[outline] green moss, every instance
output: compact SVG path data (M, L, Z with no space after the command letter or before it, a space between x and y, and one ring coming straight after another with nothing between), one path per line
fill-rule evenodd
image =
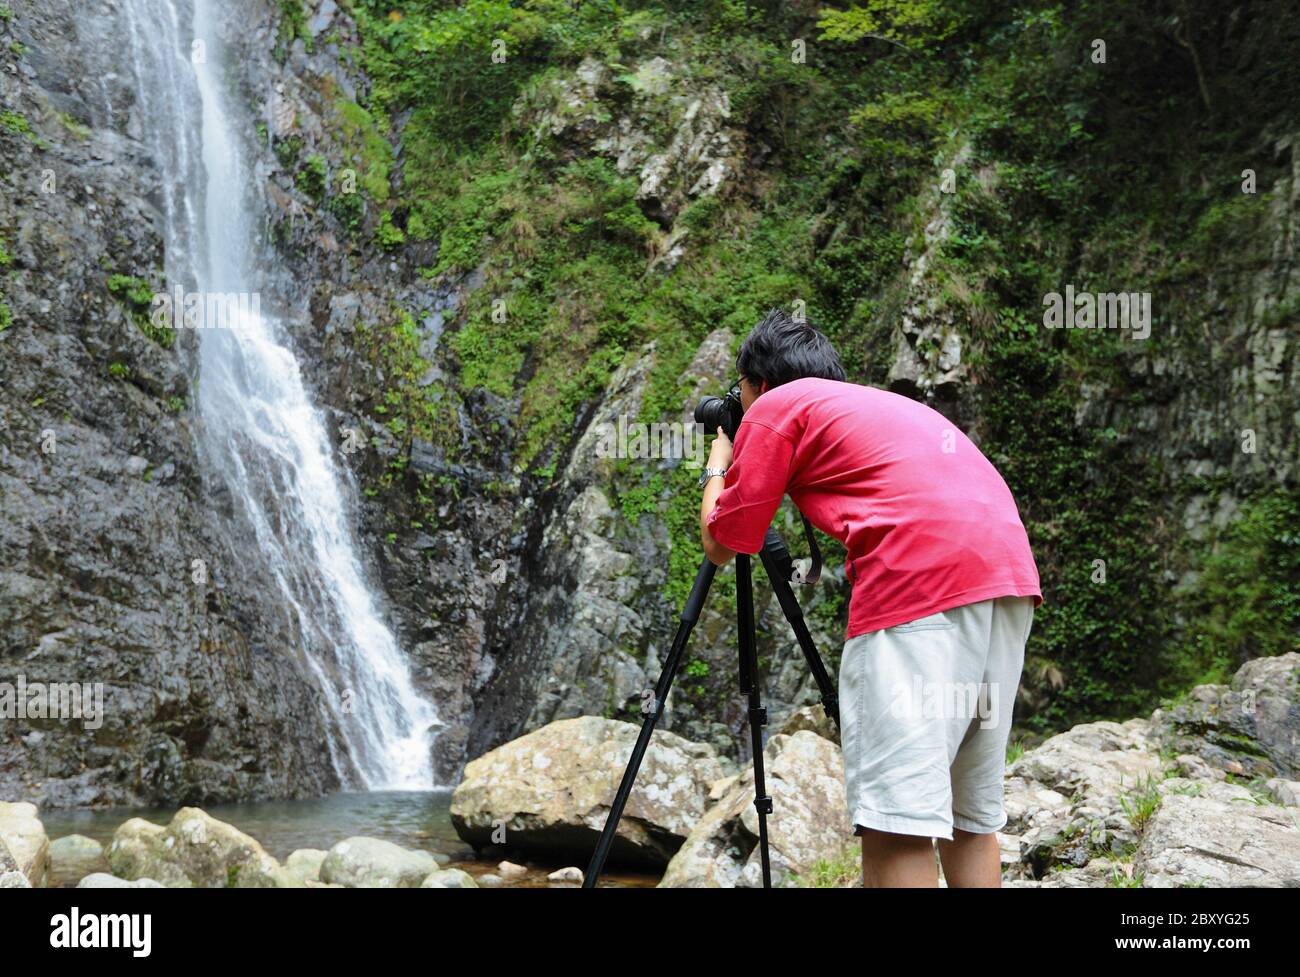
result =
M106 284L108 291L126 307L132 320L145 336L162 347L170 349L175 345L176 331L172 326L155 324L152 320L154 290L149 282L141 278L120 274L113 274L108 277Z
M1300 647L1300 494L1273 488L1245 501L1236 519L1219 534L1201 560L1195 580L1180 592L1180 607L1187 621L1177 663L1179 674L1187 681L1227 681L1240 665L1253 658L1287 653Z
M299 190L313 200L318 201L323 197L328 179L328 168L325 158L319 154L311 154L304 160L295 177L295 184Z
M1138 11L1112 0L1016 8L990 2L873 4L823 13L819 30L789 5L706 4L625 10L598 4L403 5L400 20L379 0L356 2L372 108L337 106L358 169L391 190L384 227L439 244L431 278L483 277L446 333L461 390L480 390L511 405L507 453L540 483L559 469L611 374L653 344L641 421L675 418L689 392L681 377L705 336L723 326L739 340L767 308L800 301L837 344L853 380L886 383L898 318L915 298L903 261L928 248L927 299L962 332L970 381L955 408L1011 486L1030 534L1047 595L1031 637L1025 682L1045 704L1025 724L1040 733L1089 718L1132 715L1186 674L1294 644L1290 514L1274 506L1213 543L1217 557L1178 548L1179 529L1168 517L1183 489L1142 432L1076 419L1088 387L1110 402L1153 404L1162 393L1129 373L1127 350L1113 337L1042 330L1040 297L1067 282L1161 288L1168 318L1204 319L1204 296L1223 291L1205 278L1250 268L1264 199L1241 194L1234 175L1297 89L1295 59L1283 57L1294 23L1279 24L1241 71L1217 71L1209 81L1212 101L1237 108L1207 116L1180 49L1155 36ZM536 113L570 111L555 94L588 55L607 65L612 80L582 112L607 120L628 109L647 81L636 67L663 53L688 91L715 84L729 92L732 124L771 155L715 196L688 201L673 227L687 232L684 257L671 270L656 261L664 236L635 200L636 184L605 159L548 136ZM667 600L680 605L701 562L693 471L621 463L611 475L622 518L662 520L671 538ZM948 239L927 245L926 228L936 215L935 184L951 165L957 191L937 198L951 219ZM1219 4L1189 0L1189 14L1208 36L1227 37ZM380 417L409 433L424 409L400 392ZM1100 35L1122 54L1102 71L1083 67L1079 55ZM842 595L811 607L819 629L842 627L847 608ZM386 164L386 118L403 119L401 173ZM1194 594L1175 600L1171 585L1184 558L1202 569ZM672 115L637 120L660 150L673 135ZM809 63L792 64L787 38L811 36ZM1155 333L1148 350L1187 353L1175 336ZM1293 324L1295 306L1266 311L1269 323ZM1261 189L1281 167L1258 161ZM507 61L491 61L495 38L506 40ZM1106 561L1107 583L1092 579L1097 559Z
M301 0L277 0L281 16L278 34L277 52L282 61L287 56L288 50L294 40L299 39L303 41L307 51L311 53L314 48L313 39L308 28L307 16Z
M386 250L392 250L398 248L406 242L406 236L402 230L392 223L392 213L384 212L381 216L376 232L376 242Z
M60 121L69 132L76 138L83 141L88 140L91 134L90 128L66 113L59 113L58 117Z
M334 106L339 119L339 134L354 163L359 167L358 184L373 201L383 204L390 196L389 175L393 157L392 148L382 133L379 118L356 103L341 97L335 101Z

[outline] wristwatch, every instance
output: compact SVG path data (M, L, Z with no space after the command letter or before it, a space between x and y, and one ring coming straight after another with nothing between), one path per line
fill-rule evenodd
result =
M697 483L697 487L702 489L708 480L713 477L725 477L727 470L726 468L710 468L706 467L702 472Z

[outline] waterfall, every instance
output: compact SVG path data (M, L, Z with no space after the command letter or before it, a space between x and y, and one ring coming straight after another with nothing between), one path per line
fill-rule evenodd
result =
M199 332L195 428L206 478L223 484L235 501L243 537L233 536L234 552L252 550L278 585L304 667L319 687L335 768L343 784L371 789L420 789L433 787L430 735L438 722L434 707L416 691L406 662L366 580L350 521L352 482L336 466L322 413L313 405L280 322L262 310L262 293L275 275L259 237L260 177L246 162L244 133L253 127L228 101L223 67L219 0L122 0L145 138L161 170L167 280L212 300L228 297L221 323L205 322Z

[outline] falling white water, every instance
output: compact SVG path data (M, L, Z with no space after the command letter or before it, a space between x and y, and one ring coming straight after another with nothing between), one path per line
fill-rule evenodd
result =
M265 301L231 318L228 328L200 329L197 412L199 445L210 478L223 479L256 538L257 555L276 580L291 616L305 664L321 690L327 728L336 731L340 742L329 744L340 779L370 789L420 789L433 787L430 732L438 723L434 707L415 691L407 665L364 577L349 519L348 483L336 468L322 415L313 405L278 322L257 310ZM204 294L260 294L272 275L257 237L256 175L246 165L240 132L252 128L227 106L218 0L123 0L146 134L162 172L168 278Z

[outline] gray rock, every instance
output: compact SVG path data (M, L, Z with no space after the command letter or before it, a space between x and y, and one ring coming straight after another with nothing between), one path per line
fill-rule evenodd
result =
M507 861L501 861L497 867L497 872L503 879L510 880L516 880L521 879L527 876L528 870L525 866Z
M356 888L407 888L420 887L425 879L439 868L437 861L430 853L405 849L388 841L364 837L350 837L332 847L322 862L320 872L321 881Z
M105 873L96 873L85 876L76 887L80 889L103 888L166 888L163 884L152 879L144 878L133 880L127 880Z
M129 880L144 878L155 879L167 887L228 888L300 888L301 882L286 870L251 837L195 808L181 808L166 827L138 818L130 819L118 828L105 854L115 876Z
M505 825L505 846L518 851L560 858L587 856L600 830L640 728L630 724L588 716L556 722L502 746L468 764L452 799L451 816L459 836L477 848L493 843L493 830L499 824ZM620 861L651 867L664 865L703 813L709 784L723 774L713 749L665 732L654 733L616 835L611 854L612 864Z
M285 865L286 870L302 881L320 881L320 873L322 864L327 854L326 850L312 849L299 849L291 853L286 860Z
M1167 748L1199 757L1212 768L1249 777L1296 779L1300 774L1300 654L1296 652L1249 661L1239 669L1229 686L1207 685L1197 686L1177 705L1155 711L1151 718L1153 735Z
M1273 778L1267 781L1265 786L1274 800L1280 805L1291 807L1300 807L1300 781Z
M47 886L50 864L49 843L42 824L37 815L37 809L33 804L24 802L0 802L0 872L19 872L34 888Z
M770 739L764 751L767 792L773 799L773 814L767 817L773 885L783 884L795 875L807 874L818 861L837 858L852 837L844 791L842 759L837 745L806 729L790 735L778 734ZM659 887L757 887L762 885L752 769L721 786L726 794L701 817L663 875Z
M429 874L421 884L421 888L479 888L471 875L459 869L444 869Z
M51 876L60 881L78 879L97 873L103 873L109 869L102 844L86 836L75 834L61 837L50 843Z
M1145 831L1135 859L1135 870L1142 875L1144 888L1169 888L1182 886L1300 888L1300 817L1294 808L1261 803L1247 789L1229 784L1202 782L1196 784L1176 778L1162 784L1162 801ZM1201 788L1194 792L1178 792L1193 786Z

